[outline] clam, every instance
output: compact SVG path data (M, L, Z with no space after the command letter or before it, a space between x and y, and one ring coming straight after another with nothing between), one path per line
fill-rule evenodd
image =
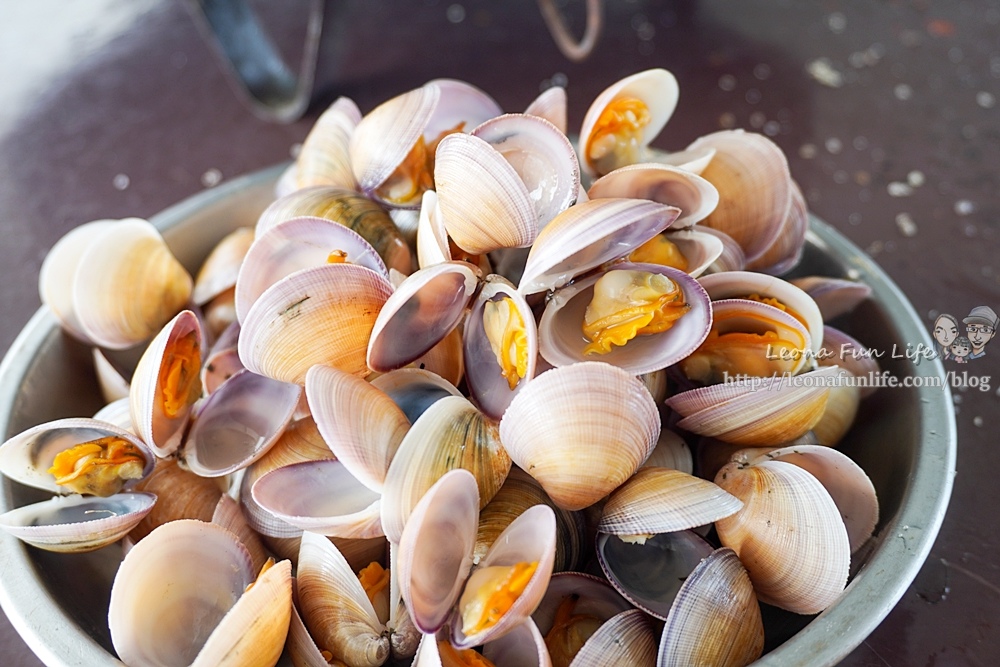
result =
M325 218L302 216L284 220L262 233L248 251L235 282L235 303L237 318L243 323L252 305L266 289L283 278L301 269L339 263L355 264L371 269L388 279L388 271L384 262L371 244L349 227L333 223Z
M240 227L226 235L212 250L201 266L195 279L191 300L198 305L205 305L228 290L235 286L238 273L245 256L254 239L254 229L247 227Z
M881 371L875 353L853 337L833 327L825 326L824 331L825 348L828 354L823 355L818 358L819 365L824 366L832 365L840 367L848 371L857 378L863 378L867 381L865 386L858 387L860 399L869 396L876 391L877 386L870 380Z
M515 519L488 551L478 566L471 568L479 502L476 478L466 471L454 470L441 477L415 507L399 542L400 591L417 627L428 634L448 625L452 645L459 649L467 649L503 635L528 617L542 598L551 575L555 549L555 518L551 509L544 505L533 506Z
M543 118L555 125L565 136L567 133L567 96L565 88L558 86L553 86L540 93L529 105L523 113Z
M500 438L511 459L522 469L538 481L556 505L567 510L583 509L602 498L634 474L653 448L660 429L658 412L648 392L639 380L625 371L601 362L582 362L548 371L536 377L513 400L500 421Z
M675 77L665 69L650 69L622 79L603 91L591 104L582 123L579 140L582 167L589 175L600 176L625 165L643 161L645 147L656 137L672 115L680 93Z
M53 247L40 272L39 287L43 303L47 303L67 330L86 341L106 348L121 349L133 346L150 338L188 302L193 284L191 277L170 251L158 231L147 221L135 217L118 221L97 221L71 232Z
M587 191L590 199L611 198L619 197L651 200L679 208L682 212L672 226L673 229L683 229L693 226L711 214L719 202L719 191L707 180L687 170L660 163L639 163L620 167L596 180Z
M693 227L659 234L631 252L628 256L629 261L640 263L651 263L671 266L683 271L696 278L713 266L722 256L725 251L725 244L719 236L706 231L709 228Z
M800 288L813 298L821 312L824 322L828 322L833 319L851 311L870 296L872 289L867 285L856 281L822 276L807 276L790 280L792 284Z
M289 561L282 561L256 577L249 554L233 534L214 524L182 519L161 526L129 551L117 572L111 592L108 616L112 642L119 657L128 664L137 667L170 664L183 664L195 667L222 666L268 667L276 663L281 654L289 626L291 611L291 574ZM177 567L178 562L197 564L191 567Z
M363 376L369 372L365 359L371 333L380 310L392 292L392 285L380 274L361 266L347 264L321 266L296 272L268 288L251 307L241 329L239 343L240 357L247 369L280 381L303 384L307 369L316 364L328 364Z
M294 166L294 179L295 189L319 185L332 186L356 190L358 186L351 165L349 153L350 138L362 115L356 104L348 97L339 97L319 117L303 142Z
M288 219L300 217L318 217L349 228L370 244L382 259L386 267L397 269L405 274L409 273L412 267L412 257L409 247L390 217L379 205L354 191L330 186L316 186L296 191L276 200L261 214L256 226L256 233L259 238L271 228Z

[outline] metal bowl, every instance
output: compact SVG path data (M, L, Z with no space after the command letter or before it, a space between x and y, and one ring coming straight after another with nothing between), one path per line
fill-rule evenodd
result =
M950 496L956 456L956 436L949 389L927 387L883 388L862 403L858 420L840 448L864 468L873 481L880 500L881 517L875 538L853 559L851 584L837 602L817 617L801 616L766 607L767 652L757 664L763 666L834 665L862 642L897 603L924 562L940 526ZM16 629L45 664L53 667L121 665L114 655L106 620L112 582L123 552L118 544L88 554L68 555L39 551L5 534L0 537L0 603ZM0 432L6 438L34 424L62 417L92 415L102 404L88 349L60 331L54 318L43 306L23 329L0 366ZM813 217L803 259L795 273L854 277L871 286L873 297L835 324L882 354L879 364L902 382L905 377L945 377L939 360L915 362L905 356L907 346L932 345L926 330L906 298L876 264L831 227ZM251 225L273 197L273 187L281 166L239 178L177 204L152 218L177 256L191 271L199 265L216 241L236 227ZM1 478L0 512L45 499L46 493Z

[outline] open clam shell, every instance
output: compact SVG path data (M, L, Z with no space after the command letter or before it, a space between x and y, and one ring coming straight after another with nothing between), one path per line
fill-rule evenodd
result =
M521 293L527 295L560 287L576 277L609 261L627 254L671 225L681 211L677 208L645 200L623 199L602 199L583 202L570 207L554 218L539 234L529 253L518 288Z
M87 496L56 497L50 500L21 507L0 515L0 528L27 543L44 550L70 553L77 553L95 550L116 542L123 537L149 513L156 501L156 495L148 493L119 493L107 498Z
M466 582L460 599L458 612L451 619L451 641L457 648L468 648L482 644L502 635L528 618L540 602L547 588L552 572L555 552L556 522L552 509L545 505L536 505L522 513L500 536ZM488 577L480 579L476 576L477 572L487 573L492 568L511 567L531 562L537 566L520 593L494 623L479 630L469 630L464 622L468 606L486 605L495 586Z
M823 318L815 301L802 290L791 283L780 278L750 271L729 271L725 272L702 276L699 281L713 301L734 298L744 298L755 293L758 297L775 299L782 304L787 312L800 321L808 329L810 337L809 351L815 356L823 346Z
M457 326L478 286L480 274L477 268L465 262L447 262L421 269L407 278L386 300L374 323L367 349L367 366L373 370L383 372L400 368L425 354Z
M76 446L105 439L112 439L122 441L141 454L144 460L140 478L149 475L152 471L156 460L153 451L140 439L128 431L107 422L86 418L67 418L44 423L30 428L12 437L0 446L0 472L14 481L57 494L65 494L71 492L69 487L59 485L50 471L57 455ZM119 484L129 485L128 480L118 480Z
M536 377L514 398L500 422L500 438L514 462L538 481L557 506L570 510L582 509L602 498L634 474L652 450L660 430L659 413L648 392L640 381L625 371L602 362L582 362L548 371Z
M539 215L528 188L515 168L502 154L485 140L473 135L453 134L442 139L436 151L434 177L443 223L449 235L460 248L472 254L482 254L494 250L527 246L534 241L538 232Z
M372 245L350 228L319 217L302 216L284 220L261 234L248 251L236 281L235 303L238 321L243 322L251 306L267 288L295 271L328 264L335 253L344 253L343 262L364 266L388 278L388 269Z
M240 357L247 369L280 381L303 384L308 368L316 364L328 364L362 376L370 372L364 358L378 313L392 292L392 286L383 276L367 268L350 264L321 266L296 272L268 288L252 306L242 326L239 341Z
M743 501L744 506L738 513L715 522L720 541L735 551L746 568L760 600L800 614L818 613L834 602L846 586L850 562L849 538L839 509L819 480L804 468L785 461L764 459L747 464L729 463L716 474L716 483Z
M571 667L601 667L612 664L625 664L636 667L653 667L656 663L656 642L652 622L641 610L631 609L620 613L607 621L589 638L571 663Z
M238 372L223 384L201 405L185 440L183 456L188 467L197 474L208 477L219 477L244 468L261 457L275 443L291 420L299 400L301 389L298 385L277 381L244 369Z
M660 163L641 163L621 167L603 176L594 182L587 191L590 199L611 198L619 197L626 198L647 199L679 208L681 213L672 225L672 229L683 229L693 226L711 213L719 203L719 191L707 180L687 170Z
M200 324L194 312L185 310L169 322L150 344L138 362L130 388L130 408L133 424L138 435L161 457L169 456L178 448L183 438L193 406L202 394L200 375L204 342L204 338Z
M497 421L518 391L534 376L538 352L538 336L533 312L525 299L510 282L500 276L490 275L484 283L465 320L463 343L467 386L471 398L488 415Z
M264 574L251 591L244 592L255 577L250 556L234 535L214 524L182 519L163 525L131 549L117 572L111 594L108 617L112 641L120 658L129 665L182 664L230 666L274 664L282 650L291 614L291 580L289 562L279 564ZM177 567L177 563L196 563L197 567Z
M553 124L541 117L523 114L507 114L487 121L473 130L472 135L481 138L494 147L515 170L529 193L537 213L538 229L544 227L553 217L576 201L580 185L580 172L576 154L568 138Z
M583 361L598 360L619 367L635 375L646 373L665 368L685 358L697 348L709 333L711 320L708 296L696 280L682 271L661 265L624 263L614 264L606 270L576 281L556 291L548 301L538 326L539 350L544 359L557 367ZM681 292L683 301L689 308L669 329L655 334L635 336L624 345L612 347L607 353L589 355L585 351L590 342L582 333L586 312L593 299L594 286L603 275L612 270L639 271L666 276Z
M538 116L547 120L557 127L564 135L568 134L567 129L567 94L565 88L558 86L553 86L540 93L529 105L523 113L531 115Z
M582 168L589 174L599 176L625 165L642 161L645 148L660 132L674 112L679 96L679 87L673 74L663 69L650 69L627 77L614 83L597 96L587 111L581 127L579 141Z

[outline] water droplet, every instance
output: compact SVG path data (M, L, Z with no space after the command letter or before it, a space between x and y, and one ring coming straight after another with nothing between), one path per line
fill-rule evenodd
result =
M647 21L641 24L636 30L637 36L641 41L651 41L655 35L655 26Z
M994 107L996 102L994 95L985 91L979 91L976 96L976 101L979 106L985 109L989 109Z
M565 73L557 72L553 74L551 80L552 86L563 87L567 87L568 83L568 77Z
M962 400L963 397L957 393L953 393L952 398L954 404L957 405L961 404Z
M898 214L895 218L896 225L900 232L905 237L912 237L916 235L918 230L916 223L908 213L903 212Z
M772 120L766 122L763 127L763 131L765 135L770 136L776 136L781 130L781 124L776 121Z
M289 154L291 158L296 159L301 152L302 147L302 143L298 142L292 144L289 149Z
M651 41L640 41L638 45L637 49L641 55L646 56L652 55L655 50L655 44Z
M806 67L807 73L820 84L833 88L840 88L844 83L844 77L838 70L834 68L831 62L828 58L821 57L809 62Z
M219 184L222 179L222 174L220 170L215 168L211 168L204 173L201 178L201 182L204 187L213 187Z
M736 88L737 82L736 78L732 75L728 74L724 74L719 78L718 83L719 88L727 92L733 91Z
M975 205L972 201L965 199L955 201L954 208L954 212L958 215L964 216L973 213L976 209Z
M130 183L130 178L126 174L120 173L113 177L112 185L118 190L123 191L129 187Z
M827 25L830 30L836 34L843 33L847 26L847 19L845 15L839 12L834 12L827 16Z
M754 67L753 73L755 77L759 80L765 80L769 78L771 73L771 69L770 66L764 63L760 63Z
M758 89L752 88L746 91L745 97L746 101L750 104L756 104L760 102L762 98L761 92Z
M860 225L862 221L862 217L860 213L854 212L848 216L848 220L851 225L855 226Z
M907 174L907 182L911 187L916 188L922 186L925 182L925 176L922 172L918 170L914 170Z
M834 182L841 185L847 183L849 179L847 172L843 170L838 170L834 172L833 177Z
M759 129L763 126L766 121L766 117L764 113L758 111L751 114L749 120L750 125L754 128Z
M913 190L907 183L893 181L888 184L886 189L888 194L893 197L904 197L912 194Z
M911 99L913 94L913 89L907 84L898 84L893 91L894 96L898 99L904 101Z
M861 151L867 149L868 145L868 140L863 136L856 136L852 141L852 145L856 150Z
M465 18L466 14L464 6L456 3L449 6L446 11L447 20L456 24L461 23Z
M937 318L940 313L940 312L935 309L932 309L928 311L928 319L933 320Z
M978 427L982 427L984 422L983 418L980 416L976 416L973 418L973 422L974 426Z
M977 236L978 231L975 225L971 223L967 223L963 228L963 232L965 236L971 238Z
M824 145L827 151L832 154L839 154L842 148L842 143L840 139L834 137L827 139Z
M800 146L798 153L801 158L807 159L811 159L815 157L817 153L817 148L814 144L808 143Z
M735 115L729 112L725 112L719 116L719 124L721 128L728 129L733 129L736 125L736 119Z

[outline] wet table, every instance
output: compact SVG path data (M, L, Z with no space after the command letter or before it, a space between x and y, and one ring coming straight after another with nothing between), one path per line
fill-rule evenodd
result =
M350 96L366 111L385 98L436 77L464 78L492 93L507 110L520 110L543 88L556 82L569 90L571 127L578 127L589 100L613 80L642 68L665 67L676 73L682 92L677 114L656 143L677 150L699 135L723 128L742 127L769 135L783 148L811 209L875 258L905 292L929 326L940 312L962 316L981 304L1000 311L999 198L1000 7L994 2L724 2L616 2L606 13L606 30L590 59L573 64L558 53L532 0L396 3L387 0L332 2L337 19L324 42L320 84L305 118L284 126L258 119L235 90L186 3L163 0L38 0L0 3L0 262L5 280L0 292L0 349L6 349L39 304L35 280L44 253L66 230L92 219L150 215L196 192L241 174L288 159L318 114L338 93ZM988 390L958 389L954 395L959 438L958 472L948 515L921 574L879 628L841 664L853 667L892 665L987 665L1000 661L1000 562L997 558L1000 454L994 435L999 418L1000 351L999 347L967 367L993 380ZM290 63L300 61L309 2L297 0L259 8L275 43ZM10 667L40 665L3 618L0 628L0 662ZM583 4L574 0L563 4L579 26Z

